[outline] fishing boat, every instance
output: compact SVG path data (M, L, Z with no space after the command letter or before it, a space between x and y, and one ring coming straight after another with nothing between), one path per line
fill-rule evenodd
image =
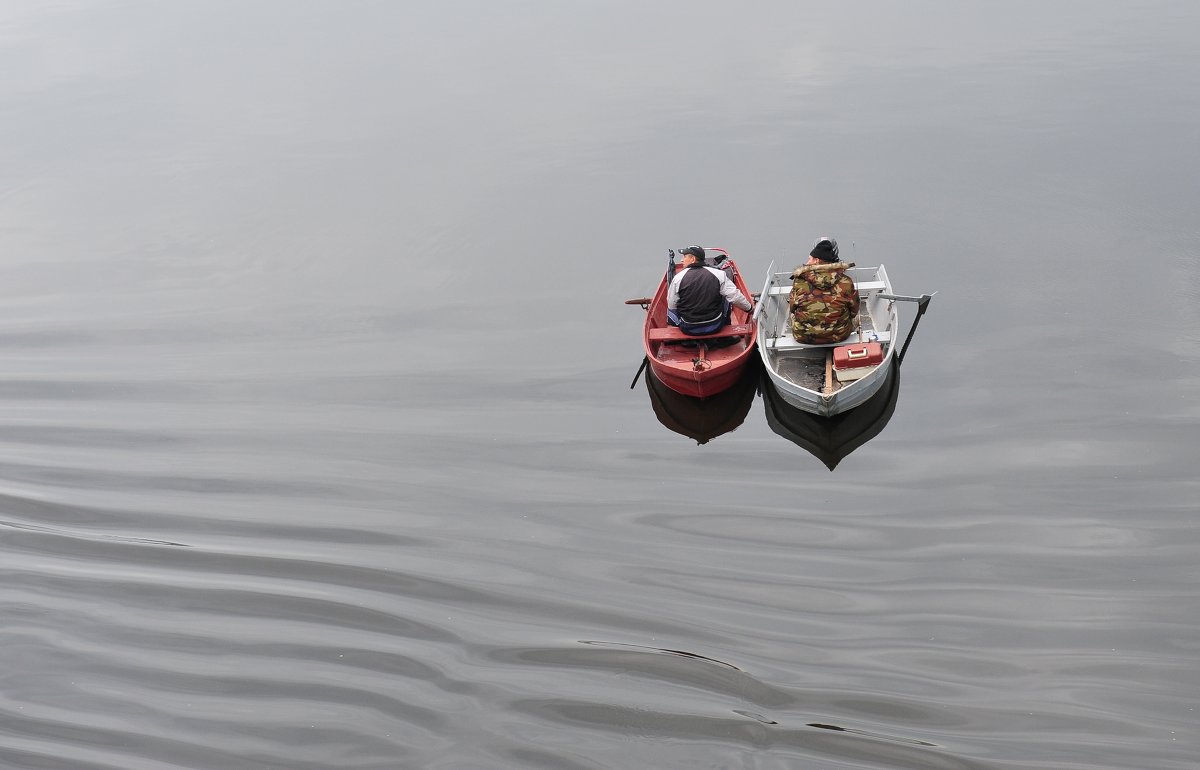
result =
M661 383L675 392L691 397L704 398L720 393L735 384L751 360L756 342L753 314L733 306L730 323L710 334L695 336L686 334L677 327L667 324L667 295L670 282L682 267L676 264L671 250L667 270L653 298L627 300L625 304L641 304L647 311L643 328L645 362ZM749 299L751 295L734 261L723 248L704 247L708 255L707 265L724 271L743 295Z
M783 400L771 380L764 375L761 388L767 424L774 433L800 446L822 462L831 472L847 456L876 436L884 429L894 413L899 394L900 366L888 367L884 382L874 394L859 406L831 417L821 417L795 407Z
M772 262L755 314L758 348L767 376L782 400L796 408L821 417L830 417L862 405L887 383L894 367L898 366L932 295L913 297L894 294L885 267L850 267L845 272L854 282L860 298L858 328L846 340L825 344L809 344L796 341L791 332L789 298L792 288L792 270L778 271ZM903 346L897 353L898 321L897 302L918 302L918 311ZM834 359L837 348L843 349L839 357L851 359L843 369L835 369Z

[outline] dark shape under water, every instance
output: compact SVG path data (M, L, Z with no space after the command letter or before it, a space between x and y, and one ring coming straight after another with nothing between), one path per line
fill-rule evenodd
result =
M848 455L881 432L893 414L899 395L899 366L893 365L887 379L876 393L864 403L848 411L829 417L820 417L796 408L785 401L767 377L763 376L761 386L767 423L774 432L800 446L822 461L831 471Z
M581 644L614 648L623 648L695 659L710 662L736 670L741 671L738 667L726 662L695 653L678 650L626 643L614 642L607 642L595 640L581 640Z
M696 398L682 395L672 390L655 377L652 371L648 370L645 377L652 407L657 418L669 430L694 439L699 444L704 444L716 437L734 430L743 424L751 408L759 383L761 368L755 358L740 378L729 389L706 398Z
M809 727L840 732L856 734L879 739L922 746L933 747L937 746L937 744L921 740L897 736L894 736L857 729L841 727L835 725L816 723L808 723Z

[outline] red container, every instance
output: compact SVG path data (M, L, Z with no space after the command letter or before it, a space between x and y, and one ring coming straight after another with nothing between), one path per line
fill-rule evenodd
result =
M877 342L866 342L840 346L833 348L833 368L837 370L854 369L878 365L883 359L883 352L881 344Z

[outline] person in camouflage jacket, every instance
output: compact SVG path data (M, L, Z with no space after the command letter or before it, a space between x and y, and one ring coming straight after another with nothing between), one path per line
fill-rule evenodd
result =
M807 344L827 344L845 340L857 327L860 301L852 279L844 272L854 264L839 261L836 239L821 236L815 244L808 261L792 273L793 285L789 298L789 307L793 337L799 342Z

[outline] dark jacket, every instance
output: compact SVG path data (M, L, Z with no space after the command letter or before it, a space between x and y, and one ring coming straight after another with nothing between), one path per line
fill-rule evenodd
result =
M715 320L723 314L725 300L745 310L749 310L752 306L748 299L740 292L724 271L710 266L693 265L675 275L668 293L668 308L676 311L684 322L696 324Z

